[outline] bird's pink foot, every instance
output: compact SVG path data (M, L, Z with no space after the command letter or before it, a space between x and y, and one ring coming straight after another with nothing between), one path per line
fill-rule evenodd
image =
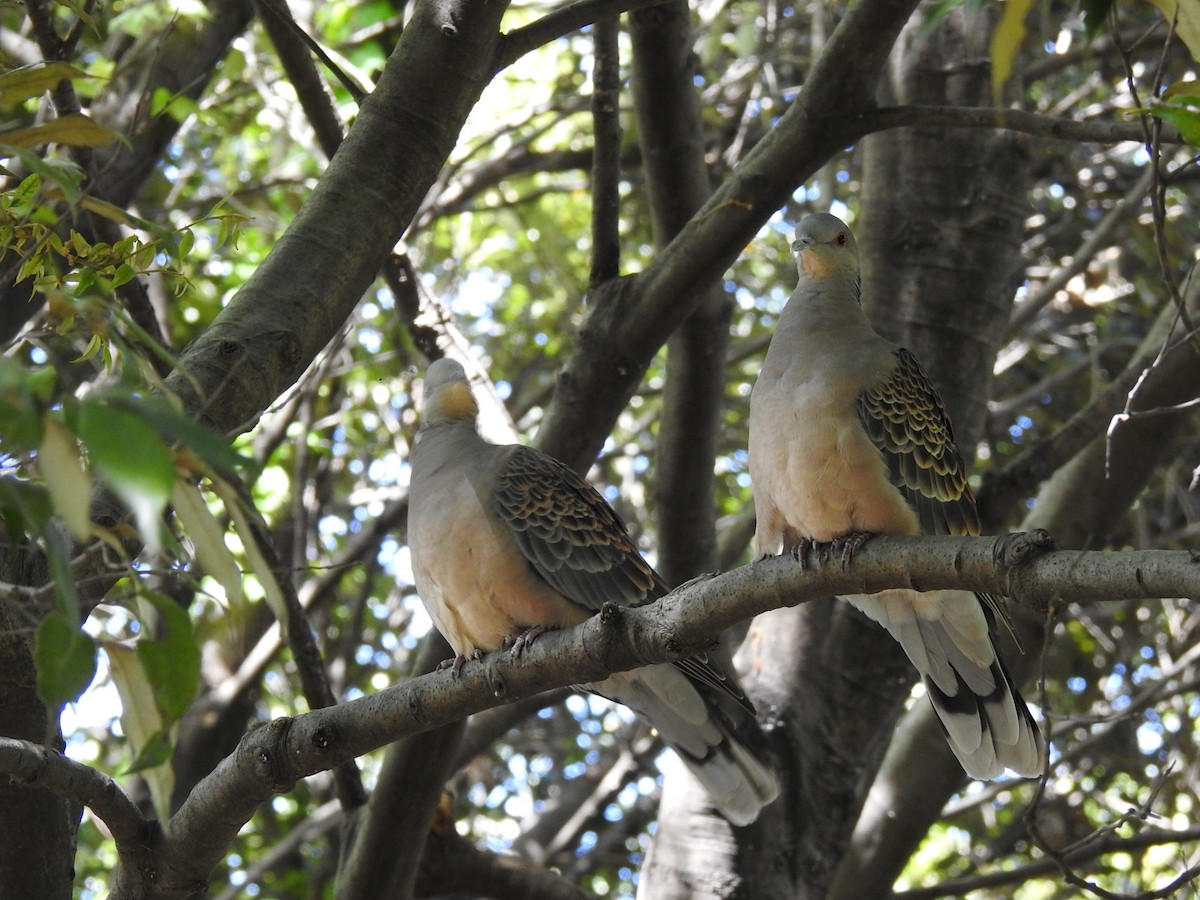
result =
M512 659L517 659L524 651L528 647L547 629L542 626L533 626L528 628L513 638L510 651Z
M819 546L818 541L807 539L801 539L796 545L792 547L790 553L795 560L802 571L807 570L808 566L808 555L809 551L816 551Z
M456 681L461 675L461 671L468 659L466 655L459 654L452 658L444 660L439 663L436 668L439 671L449 668L451 670L452 678ZM471 654L470 658L477 660L482 659L484 655L481 650L477 649Z
M873 532L851 531L834 539L830 544L835 554L840 555L843 566L848 565L854 554L859 549L875 536Z
M437 666L437 670L440 671L447 669L451 669L452 678L456 680L460 677L462 668L468 658L460 654L455 657L441 661Z

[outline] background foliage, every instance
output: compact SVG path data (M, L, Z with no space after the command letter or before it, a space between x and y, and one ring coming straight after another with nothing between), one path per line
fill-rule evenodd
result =
M229 444L161 388L182 349L199 340L277 244L325 171L339 137L326 123L353 123L360 104L327 70L324 107L280 60L277 2L259 4L255 22L217 2L31 3L0 8L0 150L0 270L6 286L0 382L0 508L5 518L5 625L31 643L39 694L51 711L40 739L55 741L57 709L68 755L110 774L163 820L253 723L308 710L293 643L274 625L291 603L304 605L334 700L376 691L417 671L429 623L413 590L402 526L419 375L433 346L470 359L494 387L485 422L492 437L536 435L585 318L604 295L594 277L593 93L598 26L569 31L520 56L488 85L388 264L317 358L257 421L243 422ZM1156 318L1197 288L1188 281L1198 247L1195 3L1162 4L1175 29L1148 3L1105 9L1007 3L1005 12L977 2L924 9L914 21L920 48L952 19L977 35L968 69L1000 57L1013 66L997 105L1088 123L1143 124L1143 140L1061 140L1046 131L1019 138L1028 171L989 203L1020 220L1020 271L1008 274L1013 315L991 360L986 402L967 426L980 487L1098 397L1139 354ZM1056 753L1036 819L1046 841L1059 850L1096 832L1130 838L1146 826L1194 832L1200 777L1197 607L1190 599L1070 607L1052 628L1037 703L1050 713ZM472 719L436 826L484 850L562 874L546 896L631 896L653 834L664 759L646 727L604 701L560 692ZM742 250L716 290L729 340L716 359L724 394L711 434L715 564L745 563L753 520L745 451L747 397L775 320L795 281L789 228L804 212L829 209L867 227L865 149L858 143L830 156ZM693 87L699 97L703 163L713 184L724 182L794 102L844 9L839 5L726 0L693 4ZM959 789L896 877L900 895L1007 868L1020 877L972 896L1071 897L1072 889L1026 836L1022 815L1037 786L1007 783ZM326 773L275 797L241 832L212 878L214 896L331 897L341 848L339 805L354 806L354 788ZM1144 488L1111 515L1075 522L1058 537L1068 547L1194 549L1200 515L1194 484L1200 453L1194 417L1183 411L1157 436ZM660 351L613 427L590 473L654 560L663 529L661 434L669 363ZM290 11L351 82L370 91L413 12L402 2L293 3ZM660 247L632 89L617 97L619 272L633 276L653 264ZM1083 866L1103 890L1136 894L1164 884L1197 863L1198 835L1120 850ZM117 855L103 825L85 811L77 835L74 884L84 898L106 893ZM993 529L1016 528L1050 482L1049 471L993 510ZM553 5L515 3L502 22L507 32L539 21ZM337 239L350 254L378 223L365 219ZM622 79L629 87L630 30L615 31ZM119 175L119 148L139 156L141 173ZM379 772L378 757L359 760L368 790ZM663 560L678 581L700 569ZM1191 142L1161 141L1163 120Z

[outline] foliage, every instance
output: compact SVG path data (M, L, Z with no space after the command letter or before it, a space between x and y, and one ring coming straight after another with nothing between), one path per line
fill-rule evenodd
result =
M476 360L495 381L498 417L526 440L535 435L594 294L589 296L592 29L552 40L505 70L488 88L399 248L416 274L422 314L415 321L381 278L321 355L259 421L235 436L212 433L162 393L164 373L211 324L278 242L327 166L318 140L260 24L234 39L201 95L161 88L142 100L181 125L130 205L115 205L92 193L83 167L114 134L91 118L51 117L48 96L66 78L85 101L105 89L125 41L167 26L166 3L128 2L90 12L63 3L53 11L60 26L85 21L73 61L15 60L0 77L4 189L0 196L0 269L46 301L0 357L0 507L9 541L34 545L50 568L35 590L6 577L34 632L39 692L61 717L69 754L146 793L162 819L252 723L308 710L294 658L274 627L293 595L304 607L337 700L368 694L410 675L430 624L414 593L402 526L423 327ZM976 470L983 479L1060 426L1124 368L1168 296L1164 280L1184 286L1200 240L1194 150L1158 144L1160 213L1120 205L1145 190L1150 154L1143 143L1079 144L1035 139L1024 242L1025 278L1016 303L1046 301L1000 350ZM1103 826L1128 836L1145 823L1126 812L1145 803L1145 819L1182 829L1195 820L1200 776L1195 604L1174 600L1083 608L1057 625L1041 698L1059 736L1043 826L1066 846ZM629 714L598 699L573 696L536 710L461 764L449 786L456 832L496 854L512 851L600 896L630 897L652 836L662 760L657 744ZM1064 118L1161 120L1200 146L1195 62L1178 43L1093 44L1080 17L1065 9L1011 2L996 37L996 87L1028 109ZM793 98L837 9L738 2L697 5L696 85L703 102L706 160L716 180L746 156ZM767 338L794 279L787 228L802 211L832 208L856 220L865 176L860 149L838 154L765 225L724 278L732 319L715 468L717 509L733 563L747 560L746 402ZM333 818L321 811L336 795L333 778L320 777L276 798L245 828L214 878L214 890L277 897L331 896L338 844ZM929 886L1046 857L1027 840L1020 819L1034 786L1008 782L959 794L901 875L900 887ZM655 470L667 359L657 356L590 472L653 560L659 505L648 479ZM1200 445L1192 423L1174 433L1165 461L1130 510L1096 527L1113 547L1194 548L1200 510L1190 484ZM404 4L343 0L293 9L303 25L360 84L377 77L403 28ZM631 96L624 90L620 238L623 274L641 272L657 254ZM1090 877L1107 890L1135 893L1171 879L1195 853L1196 842L1110 857ZM90 813L78 833L78 884L85 897L105 894L116 854ZM1046 873L982 896L1069 897L1071 888ZM1151 8L1117 8L1117 33L1162 23ZM107 590L80 595L88 556L107 558ZM334 109L348 123L358 111L342 87L330 87ZM28 33L22 10L4 7L0 29ZM1100 246L1086 247L1087 235L1114 216L1118 222ZM512 29L545 12L532 4L510 12ZM1075 273L1045 298L1038 292L1076 261ZM189 28L210 13L194 3L180 13ZM379 772L375 758L360 761L369 784Z

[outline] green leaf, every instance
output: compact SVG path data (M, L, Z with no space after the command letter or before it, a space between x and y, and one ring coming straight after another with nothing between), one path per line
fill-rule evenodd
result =
M105 480L132 511L143 540L153 554L161 547L161 517L169 500L175 477L175 469L171 454L151 424L144 418L114 404L105 402L101 396L91 395L81 403L76 431L87 450L89 458L98 475Z
M1089 39L1094 39L1105 26L1110 12L1116 0L1083 0L1082 7L1084 14L1085 29Z
M150 602L160 617L159 637L154 640L140 639L137 644L137 652L152 688L155 702L168 728L181 718L195 698L200 682L200 649L186 610L167 597L156 593L145 593L140 598Z
M49 62L47 63L25 66L0 74L0 111L10 112L27 99L39 96L53 88L62 81L90 77L88 73L66 62Z
M181 481L176 483L172 496L172 501L176 514L194 545L196 557L205 573L216 580L225 591L226 599L232 606L243 605L242 572L225 542L223 528L209 509L198 488L191 484Z
M169 731L158 731L151 735L140 748L134 761L124 770L125 774L139 773L162 766L169 762L173 748L171 737Z
M1146 110L1151 114L1175 126L1179 131L1184 141L1194 146L1200 147L1200 112L1181 107L1165 105Z
M157 396L130 398L116 401L150 422L165 440L178 443L216 471L229 473L237 469L257 469L257 463L251 458L238 453L224 436L186 416L167 400Z
M15 543L23 539L27 533L39 533L53 515L53 507L48 492L43 485L8 477L0 477L0 514L3 518L9 538Z
M92 638L70 623L62 612L52 612L42 622L36 631L34 653L37 672L38 694L48 706L58 709L66 703L75 701L91 683L96 671L96 645Z
M1005 86L1011 76L1015 59L1026 34L1025 20L1034 0L1007 0L1001 19L992 36L990 48L992 63L992 83L994 100L999 104Z
M1163 101L1171 100L1178 104L1189 106L1200 106L1200 81L1190 79L1174 83L1164 90L1160 98Z
M39 154L26 148L12 145L6 142L4 133L0 131L0 158L11 156L17 157L25 168L39 176L42 184L54 184L59 188L68 202L74 203L78 200L79 189L84 176L82 169L75 163L65 158L55 157L44 158Z
M42 529L42 533L49 569L54 584L59 610L75 628L81 627L82 620L81 606L70 562L71 558L70 551L63 531L48 522Z
M56 377L53 369L48 367L32 373L18 362L7 357L0 356L0 442L11 456L37 447L42 441L42 409L52 395ZM50 373L48 382L46 373Z

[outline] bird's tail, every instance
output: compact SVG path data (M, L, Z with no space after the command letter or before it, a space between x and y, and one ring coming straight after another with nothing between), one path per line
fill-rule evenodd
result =
M920 673L949 745L969 776L985 780L999 777L1007 768L1030 778L1043 772L1046 746L1029 710L994 645L987 615L975 595L959 591L914 592L910 591L886 591L877 595L848 597L857 608L888 629Z
M780 792L779 781L774 771L746 747L726 721L722 710L674 665L663 664L617 674L599 684L587 685L587 689L622 703L639 713L657 729L665 743L673 749L706 789L716 809L735 826L747 825L755 820L762 808L774 800ZM749 716L738 708L732 714Z

